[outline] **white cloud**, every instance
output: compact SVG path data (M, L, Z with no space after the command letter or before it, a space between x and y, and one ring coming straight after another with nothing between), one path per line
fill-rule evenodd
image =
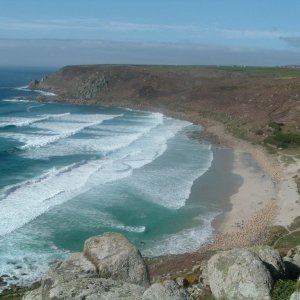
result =
M57 29L58 30L70 29L89 30L98 30L104 24L96 19L71 19L65 20L61 19L43 20L39 20L39 19L31 21L21 20L12 20L0 19L0 26L1 30L12 30L10 31L19 30L33 30L38 31L53 30Z
M188 25L178 25L156 24L134 23L126 22L110 22L106 24L105 28L112 31L166 31L187 32L197 32L205 30L201 28L196 26Z
M2 18L0 21L0 33L6 31L25 31L30 30L40 32L60 30L88 31L103 32L121 32L119 33L129 32L173 32L179 34L183 34L192 33L197 38L208 36L212 36L227 39L279 39L282 37L291 37L291 38L300 36L300 32L288 32L271 29L267 30L235 29L214 27L210 26L183 25L163 24L140 23L111 21L104 21L97 19L61 19L39 20L39 19L31 21L21 20L10 20Z

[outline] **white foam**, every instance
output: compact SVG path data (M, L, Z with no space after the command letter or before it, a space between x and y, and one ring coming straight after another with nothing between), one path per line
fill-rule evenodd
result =
M25 102L38 102L34 100L19 99L4 99L1 101L8 102L22 102L20 103Z
M195 143L186 143L183 139L182 144L186 151L177 151L177 156L162 166L156 166L152 164L150 168L140 170L139 175L131 184L137 191L142 191L143 198L162 206L172 209L177 209L185 205L186 200L189 198L192 186L194 181L205 173L209 169L214 156L209 145L199 145L195 140ZM151 133L153 137L146 136L142 139L137 141L131 145L131 150L127 149L131 158L126 163L133 168L137 168L145 163L146 160L150 161L159 156L167 149L167 141L177 133L184 126L183 122L174 120L166 121L163 128L159 127L155 128ZM170 148L181 147L178 143ZM176 159L178 163L174 163Z
M217 213L210 213L205 216L201 216L201 220L203 220L204 224L198 227L185 229L179 232L173 234L165 235L160 239L146 243L145 249L141 249L142 254L148 257L152 257L156 256L172 254L178 254L196 251L213 236L214 229L211 225L212 220L219 214Z
M37 108L40 107L45 106L45 104L41 104L39 105L35 105L29 106L26 110L27 112L31 112L33 108Z
M0 136L8 138L18 140L26 145L20 146L20 149L27 149L39 147L44 147L61 139L67 138L78 133L84 129L97 125L101 124L103 121L112 119L121 116L119 115L73 115L69 113L64 114L56 115L47 115L43 116L44 120L48 119L57 118L61 118L60 122L41 122L37 124L34 119L31 123L31 128L35 128L44 130L43 135L39 132L33 134L27 133L10 133L6 132L1 134Z
M40 90L34 90L27 88L30 86L26 85L28 86L23 86L15 88L17 90L29 92L32 92L33 91L41 94L47 96L56 96L56 94L51 92L48 92Z
M52 92L48 92L40 90L32 90L46 96L56 96L58 95Z
M160 137L155 136L149 131L139 140L132 143L129 148L123 149L112 154L106 159L100 160L85 161L68 166L63 168L50 170L49 172L31 181L24 182L20 185L10 187L2 192L2 199L0 202L0 235L4 235L13 231L21 227L54 206L62 203L76 196L85 192L98 185L104 184L125 178L132 174L133 169L139 168L151 162L165 151L167 139L171 137L188 123L179 121L166 130L163 125L155 134L159 133ZM87 126L92 126L90 122ZM46 141L49 142L49 136ZM38 144L41 145L41 140Z
M31 91L27 88L29 87L27 84L26 86L22 86L14 88L17 90L21 90L21 91L25 90L26 91Z
M113 225L112 227L116 229L122 230L124 231L137 233L141 233L145 232L146 228L145 226L134 226L118 225Z
M22 184L11 186L2 191L0 205L0 236L7 234L21 227L54 206L61 204L78 195L87 191L96 185L103 184L121 179L130 175L132 170L125 166L121 163L110 160L95 160L87 162L85 161L67 166L59 169L54 168L43 175L33 180L23 182Z
M34 180L25 182L17 187L13 186L5 190L5 195L0 202L0 235L4 235L11 232L27 223L46 211L53 206L60 204L81 192L89 177L95 169L91 166L95 163L93 162L82 165L73 165L59 169L52 169L46 174Z
M13 285L28 287L33 283L40 280L41 277L45 274L49 267L49 262L64 258L69 252L65 250L59 249L52 243L45 241L42 244L40 238L32 238L32 232L18 233L17 232L11 236L0 237L0 242L1 246L0 253L0 274L2 275L6 274L10 276L4 279L9 285L0 287L0 292L6 288ZM45 243L49 247L45 250ZM20 244L17 242L22 241Z
M33 118L17 117L0 117L0 128L8 127L9 126L13 126L20 127L27 126L34 123L50 119L58 118L66 116L70 114L71 113L65 113L63 114L41 115Z
M136 126L102 125L102 123L88 128L84 133L91 134L91 138L76 138L69 137L68 139L64 139L52 145L48 144L47 148L39 148L23 154L25 157L32 158L46 158L53 155L58 156L70 155L78 153L89 153L93 152L97 153L101 152L103 153L115 151L126 147L135 141L141 138L155 128L163 123L163 116L154 114L152 123L140 124L140 126ZM82 115L71 115L63 119L66 121L79 122L77 123L64 123L64 128L70 131L72 131L73 126L85 126L85 123L78 123L83 121ZM36 127L50 131L55 132L62 130L62 123L45 123L33 125ZM91 122L100 118L96 115L90 115ZM52 139L51 135L50 137L44 137L38 138L38 142L41 143L43 139ZM35 138L34 136L29 136L33 143ZM27 144L29 143L23 140L21 140Z

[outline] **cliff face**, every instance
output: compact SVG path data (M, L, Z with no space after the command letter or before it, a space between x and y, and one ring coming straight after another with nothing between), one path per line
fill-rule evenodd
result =
M238 131L242 128L251 134L273 121L285 123L295 127L300 123L300 70L294 70L275 68L266 69L260 68L212 68L185 66L144 66L122 65L94 65L90 66L66 66L54 74L40 80L32 82L30 86L34 89L41 89L57 93L62 101L91 104L124 106L180 113L195 117L202 116L219 120Z

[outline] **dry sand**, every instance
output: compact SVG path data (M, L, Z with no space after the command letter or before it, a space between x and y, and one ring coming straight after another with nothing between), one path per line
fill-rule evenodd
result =
M263 147L257 146L245 141L236 138L226 132L223 124L209 120L201 120L205 125L207 134L215 136L221 144L231 147L234 151L235 156L233 172L243 177L243 183L236 194L232 195L230 199L231 209L216 220L215 225L220 233L215 239L213 243L213 248L224 248L248 246L257 243L266 236L267 230L271 225L280 225L287 226L293 221L295 217L300 216L300 199L293 176L300 170L300 162L285 167L279 160L278 156L268 154ZM250 163L249 154L257 161L259 167Z

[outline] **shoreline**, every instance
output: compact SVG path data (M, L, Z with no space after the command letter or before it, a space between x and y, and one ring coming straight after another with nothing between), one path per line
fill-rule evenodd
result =
M300 215L300 196L297 191L297 187L293 177L300 168L300 161L291 167L287 168L279 160L279 154L269 154L263 146L258 145L254 145L250 142L236 137L226 131L224 124L211 118L203 117L195 112L178 112L163 108L155 108L149 105L145 105L128 103L118 103L114 102L109 104L105 103L101 104L92 101L89 103L82 103L81 100L61 98L57 95L56 99L46 97L38 98L38 101L43 102L53 101L57 103L77 104L81 105L111 107L117 107L149 112L158 112L170 117L191 122L204 128L201 134L201 139L208 141L214 146L226 147L233 150L235 156L239 156L247 153L253 156L253 158L258 164L265 176L270 178L274 185L273 189L275 193L274 200L269 199L269 204L264 201L264 205L272 207L274 214L269 221L267 227L274 225L281 225L285 227L291 224L296 217ZM226 213L226 211L212 221L215 230L222 234L228 234L228 231L222 230L221 219ZM237 191L236 196L232 195L229 200L228 206L232 206L236 205L241 206L238 200L240 196ZM251 210L254 215L249 215L245 214L246 223L252 221L256 218L256 213L259 213L261 208L255 211ZM227 214L227 226L224 222L224 227L228 228L233 221L229 211ZM241 168L236 168L235 171L238 176ZM242 234L241 228L237 228L239 233ZM285 200L287 197L291 200L286 203ZM250 203L251 208L256 203ZM232 197L236 198L232 204ZM222 207L226 210L226 206Z
M215 218L212 224L219 231L219 235L209 243L208 249L223 249L237 247L245 247L260 243L265 241L267 237L269 228L274 225L289 226L300 213L299 197L296 184L293 178L299 169L299 162L289 166L285 166L280 162L278 154L274 155L269 154L262 146L253 145L249 142L237 138L226 132L223 124L213 120L203 119L203 125L205 128L205 132L204 136L208 136L209 141L212 136L212 141L216 141L220 144L233 149L235 157L234 173L241 175L245 180L238 192L231 196L229 201L231 205L231 210L223 213ZM251 155L257 163L256 171L251 172L251 166L246 167L242 157L246 154ZM199 250L207 249L207 244ZM201 125L201 121L199 118L198 121Z
M129 105L129 108L143 110L153 112L160 112L167 116L187 121L203 127L201 139L205 140L216 146L225 147L232 149L235 159L234 173L246 178L241 188L235 194L231 195L228 202L222 206L223 212L216 217L212 222L212 226L218 234L200 247L199 251L210 249L244 247L265 242L271 226L279 225L284 227L288 227L300 213L300 196L297 190L297 186L293 178L300 169L300 160L288 167L281 162L279 154L270 154L262 145L255 145L248 141L235 137L226 130L224 124L211 118L201 117L196 113L192 112L188 113L184 113L176 112L165 109L154 109L154 107ZM243 165L240 161L245 154L251 155L257 164L256 168L260 169L259 177L253 175L249 170L245 172ZM253 189L257 189L256 183L259 185L259 189L264 196L262 200L258 192L256 196L250 195ZM236 222L235 219L241 212L240 222ZM241 223L243 220L243 226L235 223ZM245 196L247 201L242 201ZM259 200L255 199L259 196Z
M279 154L269 154L266 149L259 145L254 145L250 142L236 137L226 131L224 124L211 118L203 117L196 112L178 112L163 108L155 108L150 105L133 104L128 102L123 104L114 102L109 104L105 103L101 104L92 101L88 103L83 103L78 99L60 98L58 93L56 99L46 97L38 98L38 101L43 102L53 101L57 103L66 103L92 106L117 107L149 112L158 112L170 117L184 120L203 127L203 131L200 138L209 142L214 146L228 147L238 157L246 153L250 154L258 164L265 176L269 178L273 183L272 191L276 194L267 202L266 200L262 202L266 207L271 206L273 212L272 216L268 222L268 227L275 225L281 225L285 227L291 224L296 217L300 215L300 196L297 191L297 187L293 177L300 169L300 161L289 167L284 166L279 160ZM228 234L227 230L222 230L221 226L229 229L234 221L230 212L225 212L215 218L212 222L215 229L221 234ZM251 201L250 206L251 215L245 212L244 223L251 223L259 213L263 205L257 210L253 209L255 203ZM237 191L236 196L232 195L230 198L227 206L237 206L242 207L238 200L240 195ZM236 174L242 173L241 168L237 167L235 169ZM241 228L237 228L238 234L243 234ZM291 201L284 202L287 197ZM225 205L223 210L228 210ZM248 184L248 180L243 185ZM231 229L229 233L234 233ZM223 222L220 221L224 218Z
M211 143L213 147L230 149L234 155L232 173L243 178L243 182L236 192L229 195L223 198L221 203L222 211L218 216L213 219L212 224L216 234L210 238L207 243L203 244L197 252L175 255L174 256L185 261L190 258L196 260L207 250L212 250L248 246L261 241L262 236L270 225L281 224L287 226L293 221L294 217L300 215L300 204L298 210L290 211L290 206L282 204L284 195L289 194L295 194L294 197L299 198L297 193L296 186L292 187L290 185L292 176L289 178L285 175L283 167L278 161L277 157L270 155L260 146L256 146L246 141L238 139L226 132L223 124L211 119L201 118L198 116L183 114L164 110L160 112L167 116L188 121L203 127L201 138ZM264 197L263 201L257 201L257 194L247 197L247 200L241 198L258 186L255 184L259 184L259 190L263 191L265 186L268 191L264 191ZM245 172L244 167L246 163L245 153L249 153L258 165L254 166L250 163L247 168L251 169ZM148 107L144 111L152 112L157 111ZM143 110L141 107L137 108L133 106L128 108ZM72 104L78 104L75 100ZM271 200L267 198L271 196Z

